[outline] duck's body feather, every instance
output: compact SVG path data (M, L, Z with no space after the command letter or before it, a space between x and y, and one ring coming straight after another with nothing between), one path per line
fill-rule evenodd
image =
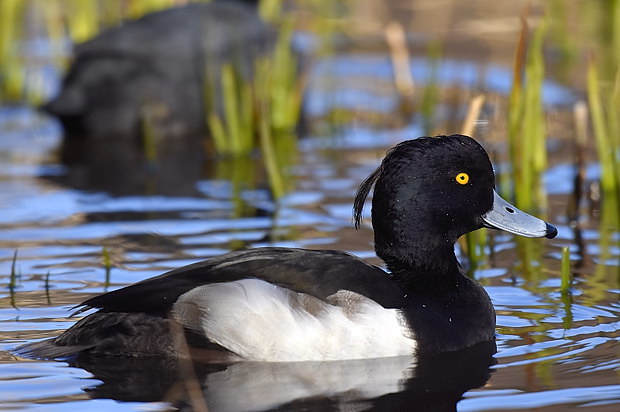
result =
M363 295L388 308L402 308L405 293L383 270L345 252L333 250L311 250L290 248L266 247L242 251L233 252L180 268L112 292L97 296L84 302L81 306L116 312L145 312L165 315L179 296L198 286L214 283L229 282L250 278L256 278L298 292L310 295L323 300L341 290L349 290Z
M396 309L387 309L365 296L346 290L341 290L323 300L308 294L296 292L256 278L200 286L182 295L174 305L172 311L173 318L184 326L205 336L214 342L247 360L262 361L316 361L371 358L410 355L415 351L416 341L400 310Z

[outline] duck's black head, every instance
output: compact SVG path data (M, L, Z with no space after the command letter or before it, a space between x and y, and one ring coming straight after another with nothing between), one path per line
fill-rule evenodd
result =
M378 169L369 176L359 188L353 209L357 226L360 222L363 203L373 184L375 188L372 203L372 220L375 236L375 248L377 253L388 265L392 271L403 266L440 270L443 265L447 269L455 266L453 246L459 236L485 226L497 227L514 232L521 223L517 222L515 227L504 227L488 220L488 215L497 201L494 189L494 172L487 153L474 139L461 135L450 136L424 137L400 143L389 151ZM542 228L541 236L545 236L545 223L513 208L519 213L540 223ZM504 207L502 218L513 209ZM539 234L529 233L531 237Z

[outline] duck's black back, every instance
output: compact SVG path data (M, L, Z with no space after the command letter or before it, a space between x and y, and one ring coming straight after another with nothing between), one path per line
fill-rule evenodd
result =
M349 290L367 296L387 308L401 308L404 304L404 293L385 271L344 252L332 250L314 250L268 247L234 252L170 271L162 275L93 298L83 302L83 306L97 308L110 312L143 312L165 316L178 297L196 287L212 283L227 282L250 278L257 278L296 291L324 299L340 290Z

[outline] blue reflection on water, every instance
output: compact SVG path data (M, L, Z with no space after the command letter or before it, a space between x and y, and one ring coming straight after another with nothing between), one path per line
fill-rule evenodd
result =
M368 84L368 79L389 83L393 82L393 66L388 55L356 55L341 55L323 59L314 65L306 99L306 108L309 114L319 116L336 107L355 108L362 108L376 112L388 113L396 109L397 101L395 92L391 95L381 95L368 86L364 88L360 83L349 79L363 78L367 80L363 84ZM511 68L492 64L480 65L474 62L446 58L436 62L423 57L417 57L409 61L414 80L423 84L436 82L444 87L455 85L465 89L478 89L506 95L510 92L512 77ZM548 106L569 105L575 101L576 96L573 91L551 80L545 80L542 89L543 103Z

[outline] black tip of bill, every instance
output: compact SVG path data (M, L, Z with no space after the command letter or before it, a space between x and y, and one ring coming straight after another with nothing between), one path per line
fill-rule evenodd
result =
M552 239L556 237L558 233L558 232L557 228L550 224L545 222L546 224L546 232L545 237L549 239Z
M530 215L518 209L502 198L494 190L494 200L492 209L481 217L486 227L502 230L525 237L536 237L540 238L545 237L550 239L555 237L558 232L556 228L548 223L540 219Z

